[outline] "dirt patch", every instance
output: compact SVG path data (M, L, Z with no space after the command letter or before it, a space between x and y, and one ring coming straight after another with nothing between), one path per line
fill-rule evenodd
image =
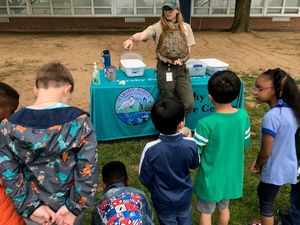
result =
M52 60L61 60L72 72L75 79L75 91L70 104L89 110L89 89L93 64L95 60L101 68L102 60L100 56L102 50L108 48L111 53L113 65L119 66L119 59L123 51L122 44L124 40L130 36L130 34L120 33L113 34L53 34L49 35L41 34L4 34L0 35L0 79L16 88L21 93L20 107L30 104L34 101L33 88L36 70L39 66ZM248 34L236 34L220 32L195 32L196 45L192 49L192 58L217 58L229 64L231 69L237 72L253 72L258 73L269 68L281 67L295 77L300 78L300 67L298 67L300 59L300 32L255 32ZM153 41L149 41L146 43L136 43L133 49L143 55L145 64L149 67L155 67L155 47Z

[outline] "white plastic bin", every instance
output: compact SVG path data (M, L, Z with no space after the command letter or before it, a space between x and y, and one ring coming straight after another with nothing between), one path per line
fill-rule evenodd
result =
M206 64L197 59L189 59L188 61L187 59L186 65L189 71L189 75L192 76L204 76L206 72Z
M122 70L125 72L128 77L130 77L143 76L144 72L144 70L146 66L140 59L123 59L125 60L120 60Z
M213 58L210 58L206 59L200 59L198 60L206 64L207 65L206 69L206 73L210 75L213 75L215 72L220 71L226 70L228 67L230 65L220 60Z

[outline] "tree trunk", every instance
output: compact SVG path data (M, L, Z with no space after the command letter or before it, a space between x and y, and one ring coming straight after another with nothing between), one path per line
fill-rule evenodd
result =
M250 16L251 0L236 0L235 11L235 13L232 25L229 31L236 32L250 32L249 24Z

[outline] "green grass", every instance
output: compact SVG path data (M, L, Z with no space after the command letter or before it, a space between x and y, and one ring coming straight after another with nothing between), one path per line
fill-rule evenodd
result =
M256 194L256 190L259 180L258 176L250 173L250 167L255 158L259 148L259 130L261 122L261 118L268 109L268 105L256 105L251 89L254 85L254 81L258 74L240 74L241 79L244 81L245 93L245 108L249 114L251 119L251 127L252 131L251 142L251 147L245 151L244 195L241 199L231 201L230 208L231 216L230 225L243 225L255 218L259 218L259 211L258 202ZM157 138L155 137L147 137L145 138L140 138L99 143L99 169L101 170L104 164L112 160L119 160L125 163L127 167L130 179L130 184L135 187L144 190L150 199L150 193L140 184L138 177L138 169L141 152L146 143ZM290 188L287 184L281 190L277 197L275 209L281 209L286 210L289 206L289 192ZM198 224L198 213L195 206L195 196L193 196L192 211L193 209L193 224ZM84 225L90 224L90 210L86 213ZM194 181L196 171L192 171L192 177ZM213 217L213 224L216 224L216 214ZM102 191L100 186L99 197ZM298 84L300 84L300 80L296 80ZM154 224L158 224L156 218ZM101 178L99 173L99 175L99 181Z

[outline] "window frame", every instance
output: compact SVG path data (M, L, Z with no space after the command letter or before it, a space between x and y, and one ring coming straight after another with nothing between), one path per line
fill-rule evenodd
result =
M9 0L5 0L7 6L0 6L0 9L7 14L0 14L0 17L39 17L159 17L161 14L161 8L162 0L152 0L153 4L150 6L138 6L137 2L138 0L133 0L133 13L118 13L122 7L118 7L118 1L126 1L124 0L110 0L110 6L97 6L94 4L94 0L90 0L91 4L90 6L74 6L74 0L70 0L70 7L57 6L53 5L53 0L49 0L49 8L32 4L30 0L25 0L25 6L9 6ZM201 0L210 4L204 7L197 6L198 0L191 0L191 17L234 17L234 7L235 1L229 0ZM252 17L300 17L300 5L297 7L286 6L287 0L282 0L282 6L269 6L270 0L264 0L261 6L256 6L251 8L252 12L250 15ZM70 9L70 14L56 14L54 11L58 9ZM22 14L16 14L12 13L12 9L24 9L27 11ZM153 13L152 14L144 13L138 13L139 9L151 9ZM38 13L34 13L35 9L47 9L48 14ZM226 6L216 6L210 1L224 2ZM81 9L90 9L90 13L76 13L76 11ZM112 13L105 13L101 14L97 13L97 9L110 11ZM224 10L224 13L215 13L217 9ZM196 13L197 10L203 10L208 12L206 13ZM271 13L272 10L277 10L279 12ZM287 12L289 9L291 13ZM254 11L258 11L258 13L253 12Z

